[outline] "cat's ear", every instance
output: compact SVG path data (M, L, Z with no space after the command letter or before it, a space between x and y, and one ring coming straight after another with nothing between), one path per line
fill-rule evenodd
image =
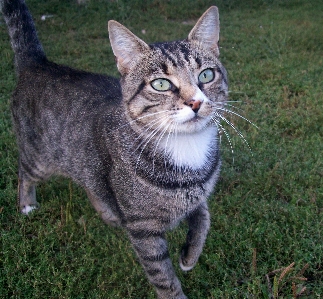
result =
M109 37L113 52L116 58L117 63L117 67L120 73L124 74L128 72L135 61L140 58L143 54L149 51L149 46L125 27L119 23L111 19L108 24Z
M218 9L216 6L212 6L201 16L194 27L191 31L188 37L188 41L197 42L199 46L200 46L208 50L214 51L216 55L219 55L219 50L218 46L220 27Z

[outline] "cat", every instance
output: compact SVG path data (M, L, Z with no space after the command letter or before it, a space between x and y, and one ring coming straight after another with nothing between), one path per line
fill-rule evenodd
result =
M109 38L121 79L77 70L50 62L47 58L37 35L31 14L23 0L0 0L2 13L6 22L15 56L15 67L18 79L11 103L12 116L19 152L18 187L20 211L25 215L37 208L35 185L55 175L60 175L70 178L85 189L90 201L105 223L124 228L150 283L154 286L159 299L182 299L187 298L175 273L168 252L165 232L173 228L183 220L189 222L186 242L181 251L179 262L183 271L190 271L197 262L206 239L210 224L207 199L213 190L220 173L219 135L220 123L228 95L228 83L226 70L219 60L219 19L217 7L213 6L204 12L185 40L147 44L118 22L112 20L108 22Z

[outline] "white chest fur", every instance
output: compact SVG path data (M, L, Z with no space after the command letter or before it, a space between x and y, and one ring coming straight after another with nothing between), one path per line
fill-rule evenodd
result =
M189 167L193 169L197 169L202 167L207 161L211 148L214 148L216 146L217 138L217 128L213 126L207 128L204 130L190 134L189 133L173 134L170 136L166 137L161 141L160 145L164 151L169 157L177 167Z

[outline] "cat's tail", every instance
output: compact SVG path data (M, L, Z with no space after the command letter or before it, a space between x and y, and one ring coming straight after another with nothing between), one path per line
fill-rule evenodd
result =
M47 59L41 44L38 38L34 23L31 15L26 5L24 0L0 0L0 8L7 26L11 41L11 44L15 54L15 64L18 74L25 68L35 64L42 64Z

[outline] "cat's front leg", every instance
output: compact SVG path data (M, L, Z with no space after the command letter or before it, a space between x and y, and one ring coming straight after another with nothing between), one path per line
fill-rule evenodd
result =
M208 211L207 202L203 202L193 213L191 213L187 219L188 220L189 230L187 236L186 243L183 248L180 259L180 266L183 271L188 271L192 269L195 265L202 251L207 235L210 225L210 216Z
M147 224L147 229L129 228L128 229L129 236L133 246L150 282L154 285L157 293L158 299L187 299L182 290L181 285L174 271L169 255L166 241L163 233L151 230L151 225Z
M117 227L121 225L121 220L114 214L112 210L104 200L104 198L99 198L101 197L94 195L96 194L88 189L86 189L87 194L93 206L106 224ZM107 194L107 197L109 197L109 194Z

